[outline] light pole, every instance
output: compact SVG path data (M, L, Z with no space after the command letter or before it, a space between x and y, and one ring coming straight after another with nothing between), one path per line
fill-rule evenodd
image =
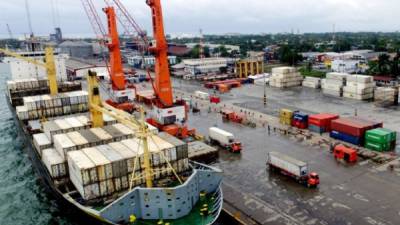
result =
M264 93L263 100L264 106L265 108L267 104L266 89L266 74L263 74L264 78Z

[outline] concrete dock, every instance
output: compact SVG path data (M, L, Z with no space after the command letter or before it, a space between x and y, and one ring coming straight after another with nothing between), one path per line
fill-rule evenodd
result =
M209 113L205 108L199 113L190 115L189 125L195 128L202 134L206 135L210 126L217 126L233 133L243 143L243 151L239 156L220 149L218 162L214 164L224 170L223 188L225 201L238 218L242 217L249 220L248 224L394 224L400 224L400 172L388 170L386 165L380 165L367 160L362 160L351 166L335 161L328 147L311 146L308 142L287 136L283 136L277 132L268 133L266 128L251 128L243 125L230 123L223 123L219 114L213 112ZM382 109L376 108L370 103L352 101L321 96L314 90L307 90L296 88L290 91L267 89L271 96L265 109L262 103L260 87L249 85L235 90L222 96L223 103L236 105L273 116L282 107L299 109L310 112L331 112L338 113L344 116L353 114L354 108L358 109L359 115L384 121L384 126L395 130L400 128L400 112L394 109ZM266 166L266 154L270 151L279 151L309 163L311 170L319 173L321 181L320 187L316 189L308 189L288 178L277 174L270 174ZM175 81L176 88L185 91L203 90L200 85L193 82Z

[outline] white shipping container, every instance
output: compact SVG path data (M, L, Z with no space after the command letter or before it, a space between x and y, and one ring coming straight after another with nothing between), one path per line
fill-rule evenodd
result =
M33 142L34 146L39 154L40 155L42 156L42 150L47 149L52 147L52 143L51 142L46 135L47 134L41 133L37 134L34 134L33 137Z
M105 143L103 144L105 144L111 141L112 140L112 136L105 131L104 129L100 128L91 128L90 131L94 134L100 139Z
M358 94L356 95L370 94L374 92L374 88L372 87L368 88L364 88L349 86L347 86L343 88L343 92L345 93Z
M343 97L348 98L359 100L368 100L373 98L374 96L374 94L373 93L363 94L357 94L346 92L344 92L343 95Z
M78 130L83 129L84 125L75 117L68 117L64 119L66 120L65 121L69 124L70 124L70 125L74 131Z
M76 119L83 125L83 129L89 129L90 126L89 121L90 123L88 116L82 115L81 116L77 116Z
M96 199L96 198L100 197L100 193L99 184L97 183L84 185L80 183L79 182L79 178L76 178L75 175L70 175L70 179L82 197L83 199L88 200Z
M55 149L46 149L42 151L42 160L49 172L52 178L59 178L67 176L67 171L66 160L63 159Z
M67 123L65 119L58 119L53 121L55 122L53 123L57 124L57 125L63 132L64 133L70 132L74 130L73 129L70 124Z
M113 178L121 177L125 175L127 175L127 160L125 159L116 151L110 146L108 145L100 145L102 146L97 146L96 149L102 153L111 163L112 164L112 168Z
M135 132L133 130L126 126L120 123L115 123L117 124L111 125L125 135L130 136L131 138L133 137Z
M213 140L217 141L222 145L230 145L234 140L234 136L233 134L219 128L215 127L210 127L209 130L209 138Z
M372 76L362 75L348 75L347 78L347 82L364 83L371 83L373 82L373 78Z
M337 80L341 81L345 81L347 77L348 76L350 75L346 73L342 73L332 72L331 73L327 73L326 76L327 79Z
M116 151L126 160L127 164L128 173L132 173L133 171L136 158L137 155L127 147L120 142L114 142L109 144L109 146L113 148ZM138 170L140 168L139 161L137 160L136 170Z
M89 144L88 140L85 139L79 132L75 131L67 133L68 138L74 143L77 149L78 150L84 148L90 147Z
M104 181L113 177L112 166L112 165L111 161L106 158L97 148L93 147L94 148L87 148L82 150L89 159L94 163L96 167L97 175L96 177L92 179L92 182Z
M76 178L77 182L73 182L76 187L83 186L93 183L91 177L96 177L97 175L96 167L94 163L82 152L84 151L72 151L67 154L67 159L69 169L69 173L72 181L72 177Z
M66 156L68 152L76 150L76 146L69 138L66 134L58 134L53 136L54 146L63 159L65 159Z
M375 87L375 83L363 83L351 82L347 82L346 85L348 87L356 87L361 89L366 88L371 88Z
M296 68L292 67L274 67L276 68L272 68L272 74L285 74L290 73L297 72Z
M16 112L19 119L22 120L27 120L29 119L29 115L28 110L26 106L17 106L16 108Z
M269 152L268 155L268 163L272 165L288 172L298 177L300 177L304 176L308 174L308 167L306 163L293 158L278 152Z

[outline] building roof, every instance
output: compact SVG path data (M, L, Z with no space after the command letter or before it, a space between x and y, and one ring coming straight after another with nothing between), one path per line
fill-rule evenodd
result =
M182 45L170 44L168 48L168 53L172 55L181 56L185 55L189 53L190 53L191 49L188 48L184 45Z
M60 47L92 47L92 44L85 41L66 41L62 42L59 46Z
M94 65L85 63L81 61L77 60L71 58L71 59L66 60L66 68L69 70L77 70L90 68L97 67Z

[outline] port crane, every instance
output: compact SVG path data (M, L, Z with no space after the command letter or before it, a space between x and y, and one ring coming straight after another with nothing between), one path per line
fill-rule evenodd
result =
M186 104L183 100L178 100L174 102L168 59L167 52L168 54L168 44L165 35L163 19L162 8L160 0L147 0L146 2L151 9L153 33L156 44L149 47L149 51L155 55L155 72L154 89L156 97L154 102L154 106L152 112L152 117L147 120L151 125L155 126L161 130L180 138L186 138L195 134L195 130L189 130L186 124L188 108Z
M47 75L49 82L50 95L54 95L53 96L58 94L58 88L56 74L56 68L54 56L54 52L53 48L49 47L45 47L45 53L44 62L39 61L31 58L26 57L14 52L10 51L6 49L1 49L0 47L0 52L1 52L6 55L8 55L27 62L44 68L46 69Z
M105 7L103 10L107 17L107 33L104 27L93 3L91 0L81 0L94 31L102 44L108 47L109 53L109 61L107 67L109 70L111 81L112 97L106 101L110 105L116 108L129 112L133 112L136 106L132 103L135 98L135 90L133 89L127 88L127 84L124 73L121 55L120 44L117 26L115 9L112 7Z
M154 105L151 118L147 120L148 123L156 127L160 130L167 132L172 135L181 138L187 138L187 137L195 134L195 130L189 130L186 125L188 109L185 102L181 100L174 102L167 54L168 50L168 44L165 37L162 9L160 0L147 0L146 2L150 7L152 14L152 21L153 33L155 41L155 45L153 45L148 41L144 31L140 27L119 0L104 0L108 6L115 6L119 20L127 32L132 35L135 30L147 49L144 49L154 54L156 60L155 67L155 79L153 80L148 72L153 88L155 95Z

